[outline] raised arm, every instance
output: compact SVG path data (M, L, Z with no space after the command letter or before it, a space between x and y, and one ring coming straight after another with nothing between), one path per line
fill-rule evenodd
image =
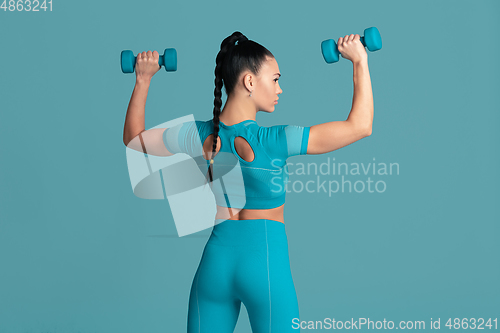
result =
M307 154L321 154L330 152L348 145L365 137L371 135L374 109L373 102L373 96L367 58L366 50L359 40L360 36L356 34L339 38L337 45L340 53L343 57L352 61L353 65L353 77L354 89L352 107L349 115L345 121L334 121L311 126L310 129Z
M126 146L132 149L149 154L159 156L168 156L173 155L165 147L163 140L163 133L165 129L158 128L145 131L145 107L149 88L152 76L161 68L158 64L159 55L157 51L153 52L149 51L140 53L137 56L135 69L136 75L136 83L129 103L125 120L123 136L123 141Z

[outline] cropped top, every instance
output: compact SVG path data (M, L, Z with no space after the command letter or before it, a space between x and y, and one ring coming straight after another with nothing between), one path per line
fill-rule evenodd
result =
M285 203L286 190L285 185L288 181L288 170L286 161L290 156L305 155L307 151L310 127L306 127L291 125L279 125L268 127L259 126L256 121L249 119L230 126L225 125L221 120L219 124L219 131L220 149L214 157L214 175L218 176L215 168L228 164L227 156L231 156L241 171L243 182L243 191L236 191L229 172L222 178L226 185L221 187L212 187L217 205L224 207L231 207L250 209L269 209L278 207ZM193 121L179 124L165 130L163 134L163 141L168 151L172 153L184 153L192 157L198 157L205 167L202 171L206 174L210 161L203 157L203 144L209 135L214 133L214 126L213 119L205 121ZM254 153L254 159L250 162L241 158L236 151L234 141L236 137L242 137L248 142ZM243 204L238 207L238 200L234 200L235 195L242 200ZM230 203L227 195L233 199Z

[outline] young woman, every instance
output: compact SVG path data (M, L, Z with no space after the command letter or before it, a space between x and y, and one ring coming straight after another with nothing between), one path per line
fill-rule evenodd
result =
M217 211L212 232L205 246L200 263L193 280L189 300L187 333L202 332L230 333L234 331L243 301L247 309L253 333L297 332L299 313L298 303L289 265L288 246L283 215L287 182L286 158L297 155L328 153L371 135L374 106L366 52L359 35L347 35L338 39L338 49L342 56L353 63L354 96L350 113L345 121L332 121L308 127L289 125L262 127L256 123L256 112L273 112L282 91L278 82L281 75L276 59L270 51L237 31L224 39L216 59L213 119L196 122L188 128L144 130L144 110L151 77L160 69L158 63L159 53L150 51L138 53L136 63L136 83L127 112L123 138L125 145L130 146L132 139L138 138L137 142L148 143L148 154L167 156L181 152L193 155L196 149L189 144L201 138L202 154L208 165L207 179L212 184L217 177L218 152L232 153L241 165L245 191L244 206L235 208L228 200L227 193L216 193ZM222 111L221 89L224 84L228 98Z

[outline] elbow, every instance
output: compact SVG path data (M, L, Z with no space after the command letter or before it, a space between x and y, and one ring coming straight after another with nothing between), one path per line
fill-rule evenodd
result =
M131 142L134 138L130 138L129 136L125 136L124 135L123 140L124 145L128 147Z
M364 126L360 126L359 129L360 135L363 137L367 137L371 135L372 133L372 128L371 124L365 124Z
M371 135L372 133L372 124L370 123L367 123L363 124L358 124L358 126L356 128L356 132L357 132L359 136L363 138Z
M366 137L371 135L372 133L372 126L370 126L366 128L365 131L365 135Z
M128 146L132 140L134 140L137 136L138 135L132 136L128 133L124 133L123 138L123 143L126 145L124 146ZM144 130L139 133L139 134L143 132L144 132Z

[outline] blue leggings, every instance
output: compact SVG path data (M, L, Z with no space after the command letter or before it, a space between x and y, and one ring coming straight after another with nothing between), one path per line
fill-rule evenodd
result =
M292 320L299 317L298 303L289 263L288 246L284 223L278 221L263 219L241 220L217 220L211 234L205 246L200 263L193 280L189 300L187 333L232 333L236 325L242 301L246 307L253 333L266 333L299 332Z

